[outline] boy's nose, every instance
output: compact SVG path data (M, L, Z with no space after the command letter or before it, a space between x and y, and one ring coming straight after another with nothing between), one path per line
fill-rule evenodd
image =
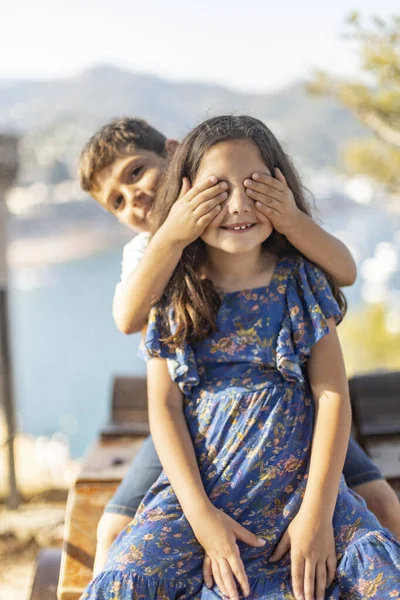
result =
M142 190L133 188L132 186L126 186L123 192L126 200L133 206L140 206L147 202L146 194Z

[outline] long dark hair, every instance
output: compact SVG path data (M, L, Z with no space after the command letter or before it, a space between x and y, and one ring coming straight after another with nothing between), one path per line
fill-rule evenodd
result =
M164 174L153 209L153 233L163 224L179 194L183 177L187 177L192 182L195 177L202 159L207 151L215 144L230 140L248 140L256 144L266 165L273 175L275 168L280 168L293 194L296 204L301 211L310 216L311 212L300 178L291 160L267 126L258 119L248 116L228 116L213 117L199 125L188 134L174 154ZM202 268L207 260L206 246L200 237L184 249L182 256L167 286L161 301L161 308L172 307L176 327L172 333L167 326L167 311L161 310L161 318L165 319L165 336L163 341L174 347L204 339L216 329L216 317L221 301L220 296L211 281L202 275ZM283 235L274 230L264 244L271 251L280 256L301 254ZM335 282L328 276L335 297L342 309L346 310L346 301Z

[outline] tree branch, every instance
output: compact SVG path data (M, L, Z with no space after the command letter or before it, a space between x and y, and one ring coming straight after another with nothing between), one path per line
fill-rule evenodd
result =
M400 132L389 126L376 112L359 107L355 109L358 116L363 123L368 127L383 141L399 148L400 148Z

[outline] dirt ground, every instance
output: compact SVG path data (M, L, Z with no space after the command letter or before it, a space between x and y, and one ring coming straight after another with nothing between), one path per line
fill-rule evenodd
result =
M0 600L28 600L35 570L35 563L38 553L42 548L55 547L61 547L64 524L66 493L63 489L59 492L48 492L23 503L17 511L9 511L4 504L0 505Z
M2 413L0 411L0 600L28 600L35 569L35 561L39 551L43 548L54 547L61 547L63 535L66 502L68 490L74 481L79 468L79 461L71 460L68 448L64 442L56 438L34 437L24 434L18 434L15 439L16 475L20 494L25 500L15 512L7 509L5 500L8 496L8 464L7 435Z

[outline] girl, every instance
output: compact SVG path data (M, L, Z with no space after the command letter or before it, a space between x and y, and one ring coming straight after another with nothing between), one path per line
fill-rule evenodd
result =
M83 598L110 600L156 598L207 599L221 596L305 600L397 597L400 562L400 545L377 521L359 497L349 492L341 476L350 430L350 409L345 373L335 326L344 313L345 301L332 282L332 291L322 271L304 259L271 224L254 181L266 174L277 176L274 190L290 189L299 208L308 214L302 188L293 166L268 128L255 118L227 116L210 119L189 134L173 157L157 201L160 225L177 197L183 176L193 184L211 175L228 182L228 198L199 239L187 246L160 302L152 310L144 340L144 353L148 356L149 405L150 421L156 449L165 469L142 502L135 518L115 542L105 568L89 586Z

